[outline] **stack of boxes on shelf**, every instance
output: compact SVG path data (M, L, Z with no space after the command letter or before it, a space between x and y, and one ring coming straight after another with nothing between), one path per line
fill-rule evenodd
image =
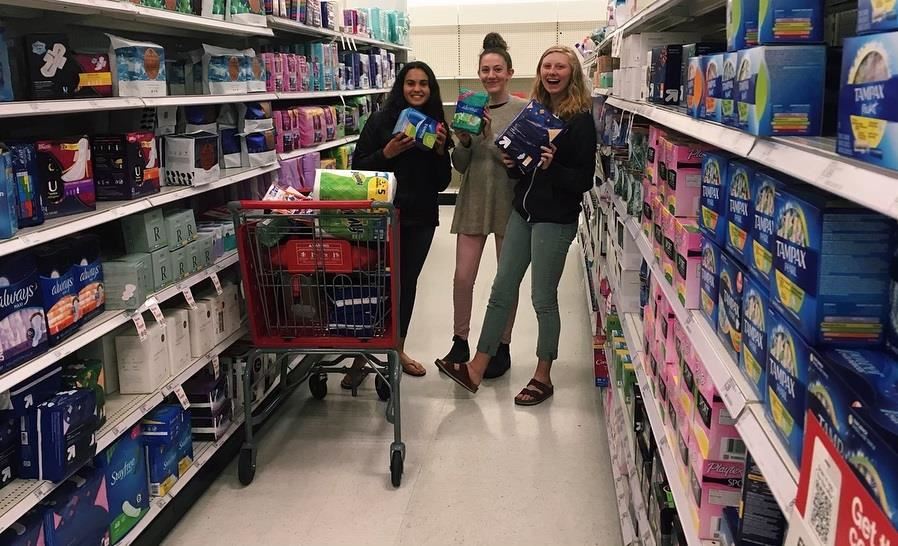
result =
M379 41L408 46L410 25L408 15L402 11L384 9L377 7L343 7L337 2L325 0L272 0L265 2L265 12L270 15L302 23L308 26L341 31L353 36L368 37Z
M347 100L345 105L298 106L278 108L273 114L277 135L275 145L277 152L282 154L313 147L342 138L348 135L359 133L373 110L371 98L366 96L358 96Z

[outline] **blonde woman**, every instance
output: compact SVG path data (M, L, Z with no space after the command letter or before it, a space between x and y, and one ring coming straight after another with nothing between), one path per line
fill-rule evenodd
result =
M596 134L590 110L591 98L579 61L573 50L564 46L553 46L544 52L539 61L532 96L566 122L566 131L549 147L544 147L540 165L532 174L523 174L507 156L502 157L510 178L517 180L512 213L507 226L501 255L475 357L467 364L437 362L438 366L457 383L471 392L477 392L491 358L496 352L519 288L527 269L532 265L531 299L538 319L537 364L533 378L515 398L515 405L531 406L539 404L553 396L554 390L550 375L552 364L557 357L560 331L557 291L569 247L576 234L582 194L593 186L596 148Z
M473 291L484 249L490 234L494 234L497 257L501 252L506 228L512 209L514 182L509 179L500 151L493 142L495 138L527 104L526 100L510 95L508 86L515 72L506 41L497 33L488 33L484 39L478 62L478 75L489 97L488 109L482 134L472 135L460 131L456 133L459 143L452 152L453 165L463 176L457 199L451 232L456 234L456 263L453 288L454 324L453 346L443 359L443 363L464 363L471 359L468 341L472 311ZM517 300L514 301L496 352L486 370L484 377L488 379L502 376L511 367L510 344Z

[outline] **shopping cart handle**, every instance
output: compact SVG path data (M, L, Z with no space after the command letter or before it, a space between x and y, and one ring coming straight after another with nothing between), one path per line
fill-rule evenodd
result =
M394 209L393 203L366 200L328 201L311 200L305 201L264 201L242 200L240 201L231 201L228 206L231 211L248 210L282 210L305 209L347 210L370 209Z

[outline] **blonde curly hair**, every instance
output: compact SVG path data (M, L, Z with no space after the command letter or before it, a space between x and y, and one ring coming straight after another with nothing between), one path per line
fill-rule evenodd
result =
M566 97L560 101L553 113L566 121L577 114L590 111L592 102L591 95L579 59L574 50L566 46L556 45L550 47L542 54L536 67L536 76L531 93L531 98L551 109L550 95L543 85L540 75L541 66L545 57L553 53L561 53L565 55L572 70L569 84L566 90Z

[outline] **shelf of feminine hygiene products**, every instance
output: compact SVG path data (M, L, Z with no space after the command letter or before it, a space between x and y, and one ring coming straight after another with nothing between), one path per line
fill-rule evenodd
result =
M387 93L390 89L360 89L356 90L341 90L265 93L253 93L226 95L175 95L155 98L115 97L88 99L32 101L17 101L0 103L0 119L7 118L54 115L104 111L164 107L227 104L265 101L330 99L364 95L375 95Z
M279 159L283 161L303 156L308 154L322 151L338 147L355 142L359 139L359 135L352 135L347 137L327 142L308 148L304 148L281 154L279 154Z
M697 17L722 8L726 5L726 0L656 0L647 4L647 5L615 29L607 34L603 41L599 44L598 51L604 51L610 48L613 52L618 53L623 36L640 31L661 31L683 22L692 20Z
M135 311L117 310L107 311L82 326L77 333L45 353L5 373L0 376L0 392L4 392L29 379L60 360L129 322L139 312L144 313L154 304L161 304L179 295L201 282L238 262L238 251L232 251L225 254L210 267L155 293Z
M247 328L243 326L203 356L197 359L186 369L171 379L153 393L136 395L110 395L106 400L107 423L96 433L97 454L116 441L118 437L136 424L168 395L247 333ZM7 529L54 490L60 484L42 480L28 480L18 479L0 491L0 534Z
M693 118L681 111L641 102L609 97L607 104L636 113L655 122L743 157L891 217L898 219L898 172L884 169L839 155L835 151L836 139L828 137L758 137L714 122Z
M187 187L175 186L163 186L159 193L132 201L108 201L98 202L94 211L51 219L38 226L20 229L14 237L0 241L0 256L11 254L70 235L76 234L103 224L165 204L184 199L251 179L257 176L278 170L280 166L276 163L271 165L241 169L223 169L220 180L204 185Z
M0 5L7 5L26 10L34 11L36 16L42 11L62 12L73 17L74 22L91 26L103 26L114 29L114 24L101 19L136 22L147 31L159 31L163 29L176 29L220 35L273 37L273 30L263 25L251 25L218 19L141 6L129 1L115 0L29 0L25 2L18 0L0 0Z
M268 16L267 21L270 28L278 31L289 32L302 35L321 38L329 38L335 41L340 40L346 49L356 50L358 45L379 47L385 49L401 51L411 51L411 47L378 40L365 36L338 31L321 27L310 26L303 23L282 17Z
M742 439L762 470L781 509L786 512L792 507L797 491L799 471L766 415L761 401L733 359L726 351L703 315L697 310L687 310L680 304L677 294L671 285L663 281L664 275L654 258L654 252L638 221L624 213L621 198L614 196L614 205L625 222L628 231L635 241L645 261L650 265L652 278L662 281L659 285L697 354L706 368L730 414L735 420Z

